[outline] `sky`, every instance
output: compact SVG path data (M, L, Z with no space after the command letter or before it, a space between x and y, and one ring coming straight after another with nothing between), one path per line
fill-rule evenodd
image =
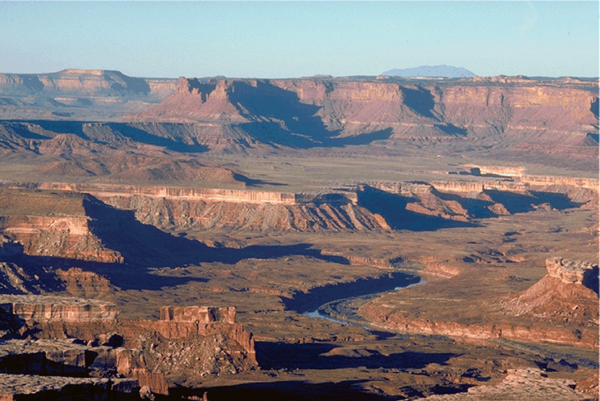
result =
M0 73L47 73L69 68L119 70L127 75L139 77L201 77L221 75L229 77L286 78L321 74L337 76L376 75L391 69L443 64L465 68L480 76L506 75L599 77L599 1L556 1L548 2L446 1L424 2L393 1L383 2L284 2L202 2L36 2L2 1L0 5Z

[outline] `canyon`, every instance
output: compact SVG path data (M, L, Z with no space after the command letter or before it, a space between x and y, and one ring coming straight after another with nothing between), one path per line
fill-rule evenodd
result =
M70 70L47 74L0 74L0 399L226 399L245 398L305 400L325 397L332 400L515 399L525 391L533 398L598 399L598 80L577 78L469 77L446 79L394 77L309 77L289 79L185 78L134 78L112 70Z

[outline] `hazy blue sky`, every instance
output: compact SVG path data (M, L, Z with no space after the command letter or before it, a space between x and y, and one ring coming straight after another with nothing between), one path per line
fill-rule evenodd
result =
M67 68L116 69L132 76L161 77L224 75L230 77L293 77L327 74L336 76L355 75L376 75L389 69L442 64L464 67L479 75L599 76L599 1L579 2L497 2L493 1L447 2L18 2L4 2L0 3L0 72L23 73L52 72Z

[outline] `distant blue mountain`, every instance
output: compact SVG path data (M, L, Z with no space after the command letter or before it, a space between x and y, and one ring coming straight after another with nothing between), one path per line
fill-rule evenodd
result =
M405 77L433 77L456 78L466 78L475 77L475 74L464 68L442 65L437 66L423 66L405 69L393 69L382 73L381 75Z

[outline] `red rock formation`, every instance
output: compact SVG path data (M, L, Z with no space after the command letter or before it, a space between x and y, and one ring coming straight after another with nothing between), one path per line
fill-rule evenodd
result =
M584 148L589 133L594 131L599 119L592 110L597 102L597 87L592 82L564 87L563 83L553 81L541 83L529 80L521 82L478 82L467 80L455 82L426 83L422 85L328 79L314 79L276 80L215 80L206 84L180 79L179 91L159 105L127 118L132 121L160 121L242 123L250 121L279 123L284 129L293 130L294 121L288 115L309 119L318 116L326 130L332 132L340 129L340 136L357 135L387 129L393 130L392 140L412 138L434 137L450 140L457 136L484 137L490 134L510 138L515 149L529 149L541 152L571 152L573 145L583 150L576 157L597 157L597 150L588 152ZM266 104L277 103L285 102L286 113L274 106L270 108ZM303 115L303 105L316 106L310 115ZM545 139L532 141L531 136L541 136ZM296 107L297 111L288 109Z
M581 331L586 331L593 327L597 330L599 322L598 317L598 265L593 263L567 260L559 257L555 257L546 260L547 275L527 290L509 299L504 302L505 307L514 314L553 323L557 325L568 323Z
M161 321L116 321L116 306L106 302L71 298L34 296L0 296L0 321L12 320L12 330L35 338L47 339L34 342L18 340L0 345L0 372L4 365L3 358L18 358L23 368L19 372L40 373L46 359L56 362L59 370L68 365L74 369L79 368L90 369L100 372L116 372L127 377L137 378L142 386L148 386L153 393L168 395L168 386L165 376L172 378L194 375L232 373L257 368L253 335L244 330L243 326L235 321L236 308L197 307L161 307ZM65 347L47 347L52 342L62 338L71 338L60 343ZM74 337L88 342L88 346L73 342Z
M547 261L548 274L529 289L513 297L501 301L501 312L497 315L491 315L488 319L489 323L467 324L416 317L398 308L373 302L366 304L360 308L360 313L375 323L375 327L381 327L403 331L430 334L438 334L461 337L478 338L505 338L526 341L542 341L598 348L598 293L581 283L591 283L598 290L598 266L590 263L567 261L561 258L552 258ZM509 321L504 317L507 313L521 318L521 322Z
M55 256L75 259L97 261L112 263L122 263L123 257L117 252L105 248L100 240L91 232L88 218L75 216L61 217L35 216L0 216L0 230L9 235L24 246L24 253L34 255Z
M554 257L546 260L546 266L549 276L557 278L566 284L574 284L583 285L590 280L595 272L597 278L598 265L590 262L575 261L569 260L559 257Z
M95 321L110 322L116 320L117 312L116 305L102 301L87 299L47 296L15 295L0 295L0 312L11 315L30 323L42 323L59 321L70 322L86 322Z
M73 296L87 298L95 298L99 296L114 292L115 290L108 279L93 272L88 272L78 268L71 268L67 270L57 269L56 274L65 284L65 291Z
M501 383L494 386L488 385L475 386L468 389L468 392L449 395L434 395L422 399L425 401L487 401L491 400L514 401L528 400L535 401L557 400L568 401L578 401L589 400L592 398L574 390L576 383L572 380L549 378L547 374L538 369L511 369Z
M167 306L163 306L160 310L160 320L163 321L186 322L196 322L207 323L216 322L235 323L236 311L234 307L217 308L213 307L205 307L193 306L189 307Z

